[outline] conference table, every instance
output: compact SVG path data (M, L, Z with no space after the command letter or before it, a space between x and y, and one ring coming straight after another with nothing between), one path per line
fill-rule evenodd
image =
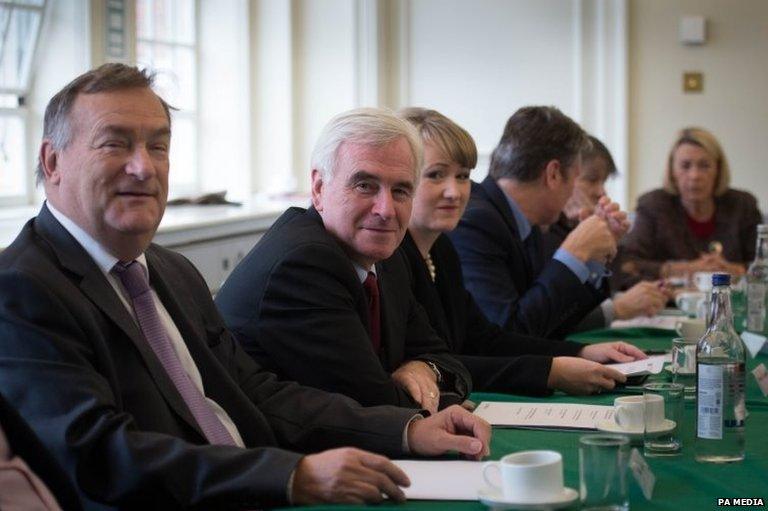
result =
M656 477L652 500L646 500L630 472L627 473L631 510L669 510L680 511L713 509L718 507L718 498L762 498L768 507L768 398L764 397L750 371L762 362L768 366L768 355L759 355L754 358L747 357L747 381L746 392L748 415L746 422L746 459L740 463L726 464L703 464L695 461L693 447L695 417L694 400L686 400L682 430L683 447L681 456L665 458L645 458ZM578 490L579 484L578 461L578 439L584 432L493 428L490 460L496 460L508 453L533 449L552 449L560 452L563 456L565 485ZM674 332L655 328L628 328L596 330L575 335L570 339L586 343L625 340L647 350L669 350ZM471 398L474 402L491 401L582 403L588 404L611 405L619 393L607 393L584 397L569 396L561 393L545 398L536 398L504 394L474 393ZM401 505L376 505L378 510L483 510L488 508L478 501L423 501L411 500ZM306 509L355 509L365 506L314 506ZM662 380L669 378L665 371L651 378ZM578 501L568 509L579 509ZM621 393L633 392L630 388Z

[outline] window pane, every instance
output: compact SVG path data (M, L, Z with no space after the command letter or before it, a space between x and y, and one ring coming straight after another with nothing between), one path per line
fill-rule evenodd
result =
M156 74L155 86L159 94L174 107L187 111L196 111L195 68L195 58L193 49L175 47L162 44L139 42L137 46L137 59L139 67L152 69Z
M24 195L25 191L26 171L24 159L25 148L24 125L22 118L15 116L0 116L0 197Z
M0 34L4 43L0 48L0 88L19 89L26 86L25 82L29 73L30 57L34 47L35 38L40 18L40 12L21 9L10 9L10 22L7 26L7 33ZM0 10L7 11L10 7L2 6ZM5 25L0 25L0 30L4 29ZM8 20L7 13L4 20Z
M16 4L33 6L37 6L42 7L44 0L13 0Z
M19 105L19 97L15 94L6 94L0 93L0 108L17 108Z
M151 39L154 30L152 5L154 4L153 0L137 0L136 5L137 38L142 39Z
M195 137L195 127L193 119L175 113L172 120L172 137L170 161L169 193L172 197L181 194L191 193L197 183L195 153L196 142Z
M195 36L195 14L194 12L195 4L194 0L174 0L174 6L175 14L173 18L175 22L174 33L174 38L176 42L187 44L194 44Z
M152 31L148 34L149 38L166 41L171 41L173 36L172 31L172 16L169 0L155 0L148 3L151 10L151 15L153 20L152 27Z

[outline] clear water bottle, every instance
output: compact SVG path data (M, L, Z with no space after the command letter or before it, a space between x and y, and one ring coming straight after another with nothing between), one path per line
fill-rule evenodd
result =
M756 257L747 271L747 317L746 330L761 335L768 335L768 321L766 321L766 302L768 298L768 225L762 224L757 226L757 236Z
M747 279L745 275L738 278L732 287L731 296L731 302L734 321L734 328L739 333L743 332L746 328L747 314L747 305L746 301L747 289Z
M698 343L696 353L696 374L697 382L696 401L697 419L696 424L695 459L700 462L728 463L743 460L745 453L745 348L739 336L734 330L730 296L730 274L718 273L712 276L713 284L710 321L706 332Z

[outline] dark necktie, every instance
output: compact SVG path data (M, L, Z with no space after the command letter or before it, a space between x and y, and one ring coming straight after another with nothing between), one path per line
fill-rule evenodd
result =
M118 276L129 295L141 330L145 339L159 360L207 439L211 444L236 445L232 437L217 416L203 394L185 371L168 334L161 321L153 300L148 280L141 265L134 261L128 264L117 263L113 269Z
M543 259L543 247L541 239L541 232L539 226L533 225L529 236L525 239L524 243L531 267L533 279L535 279L541 271L544 262Z
M379 293L377 278L373 272L369 272L363 284L363 286L368 296L370 336L374 351L378 353L380 349L381 341L381 327Z

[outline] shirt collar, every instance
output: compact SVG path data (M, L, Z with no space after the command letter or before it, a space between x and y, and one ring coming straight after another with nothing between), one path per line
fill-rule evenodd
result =
M68 217L56 209L50 202L46 201L46 206L67 232L69 232L94 261L106 277L108 275L119 260L78 225ZM145 254L143 253L135 259L142 267L148 276L148 270Z
M532 226L528 219L527 219L514 200L508 195L505 192L504 195L512 211L518 230L521 240L526 241L532 230Z
M375 264L370 269L366 269L362 266L355 262L352 263L358 275L360 282L363 283L366 279L369 273L377 274Z

